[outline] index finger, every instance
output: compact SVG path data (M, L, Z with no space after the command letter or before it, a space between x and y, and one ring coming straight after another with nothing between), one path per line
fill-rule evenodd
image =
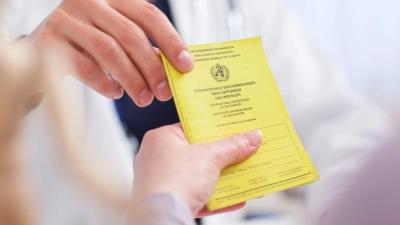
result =
M172 65L178 70L184 73L189 72L194 68L194 61L190 52L186 44L165 15L156 7L154 5L142 0L114 0L109 5L142 28L147 35L155 42Z

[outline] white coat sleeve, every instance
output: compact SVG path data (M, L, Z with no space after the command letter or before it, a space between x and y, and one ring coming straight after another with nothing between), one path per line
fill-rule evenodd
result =
M247 36L261 36L270 65L294 125L305 148L320 173L320 181L295 190L305 195L308 217L316 221L322 216L334 201L354 178L347 174L362 165L358 158L368 158L370 154L379 150L379 145L386 140L393 132L391 125L392 121L383 111L350 88L341 70L320 50L310 41L298 23L274 1L256 0L247 0L243 10Z

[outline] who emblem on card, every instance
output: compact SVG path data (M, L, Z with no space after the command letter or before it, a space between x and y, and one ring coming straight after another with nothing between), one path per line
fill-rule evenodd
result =
M214 65L216 66L212 66L211 71L210 69L211 74L215 80L219 82L224 81L228 81L230 76L228 68L226 66L219 64Z

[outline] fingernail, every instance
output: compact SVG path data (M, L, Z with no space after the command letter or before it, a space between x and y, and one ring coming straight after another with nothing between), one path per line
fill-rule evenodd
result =
M139 104L144 107L145 106L146 106L150 105L153 100L154 97L152 93L147 89L145 89L139 96Z
M182 70L184 70L180 72L189 72L193 69L194 65L194 61L192 56L187 50L183 50L178 56L178 60Z
M160 99L159 100L165 101L170 99L172 96L171 90L167 81L165 80L164 79L157 87L157 92Z
M120 86L118 86L116 90L112 95L112 98L115 99L119 99L123 96L124 92L124 89Z
M262 141L262 132L258 130L254 130L256 131L251 131L243 133L242 134L247 140L250 146L252 147L256 147L260 145Z

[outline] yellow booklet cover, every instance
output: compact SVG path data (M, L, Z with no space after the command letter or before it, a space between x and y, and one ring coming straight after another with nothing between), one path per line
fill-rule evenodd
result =
M260 38L247 39L220 43L188 46L195 60L195 68L189 73L183 74L177 71L168 61L163 54L162 57L181 123L187 138L191 144L213 141L242 132L259 129L263 134L263 142L257 153L241 163L227 167L222 172L213 194L207 206L209 210L215 210L229 206L271 193L313 182L319 178L318 173L309 158L298 137L287 112L266 58Z

